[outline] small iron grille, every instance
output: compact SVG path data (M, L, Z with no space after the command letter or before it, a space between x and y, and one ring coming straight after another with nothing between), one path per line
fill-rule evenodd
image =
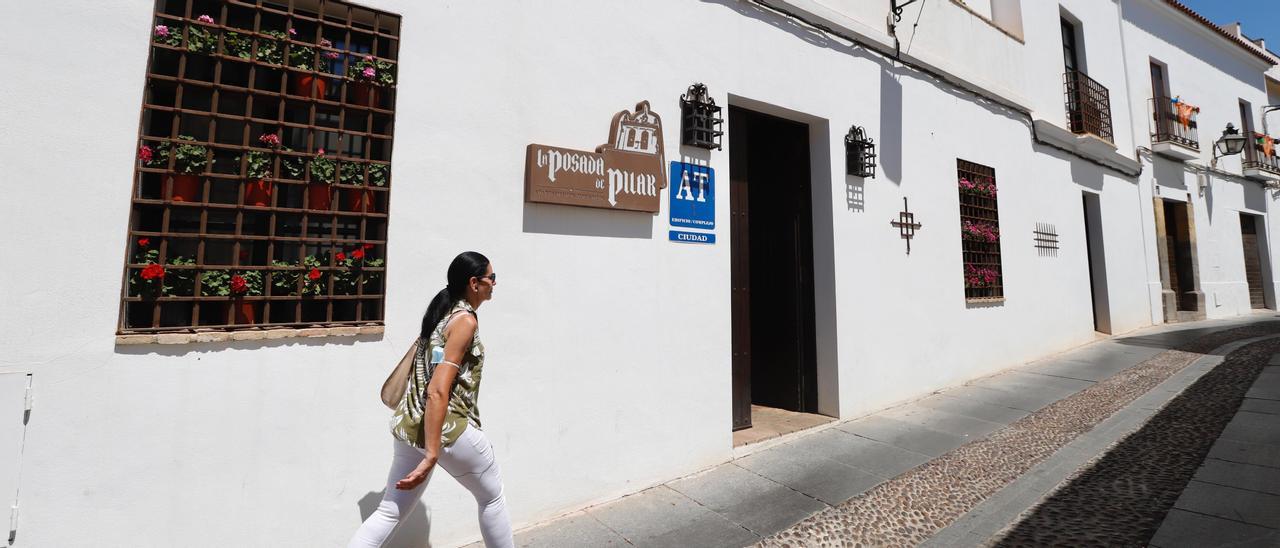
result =
M334 0L256 1L157 0L153 18L121 294L119 333L258 328L272 326L379 324L383 319L386 244L400 16Z
M994 169L983 165L957 159L963 263L962 268L966 300L999 299L1004 297L996 182Z
M1071 131L1078 134L1093 134L1110 142L1114 142L1108 89L1082 72L1078 71L1069 71L1064 74L1064 83L1068 121Z

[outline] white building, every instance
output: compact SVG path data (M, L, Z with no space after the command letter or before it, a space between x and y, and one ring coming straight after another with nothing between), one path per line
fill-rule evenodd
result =
M1208 23L1173 0L927 0L906 6L891 35L891 3L859 0L460 2L367 1L267 0L261 6L208 0L19 3L0 27L16 43L40 44L39 54L6 56L0 94L0 162L8 176L0 226L15 249L4 273L3 357L0 361L0 495L17 503L15 546L339 546L377 502L389 463L388 413L374 393L419 329L421 314L456 252L481 250L503 275L494 300L479 311L489 355L481 415L501 461L513 520L522 527L732 459L735 427L755 404L849 419L1091 340L1160 322L1233 316L1276 306L1274 239L1276 158L1254 150L1213 161L1211 150L1227 125L1261 132L1263 107L1280 103L1280 74L1266 49ZM528 202L523 183L530 142L589 152L610 139L610 118L643 100L665 121L660 142L635 146L716 171L714 210L715 244L673 242L669 185L655 214ZM478 540L472 498L454 482L436 479L409 527L438 546ZM320 151L360 168L329 177L373 184L389 161L391 185L374 189L368 213L348 212L361 190L340 185L329 201L287 173L291 158L309 159L314 181ZM394 92L331 76L312 99L303 75L270 62L323 64L328 50L349 67L368 53L394 64ZM694 83L705 83L724 120L721 150L682 145L680 96ZM182 158L160 163L160 143L190 133L214 161L186 201L177 204ZM275 273L245 301L217 295L219 278L182 281L190 271ZM874 179L846 175L845 136L853 125L874 139L878 163ZM247 146L266 153L258 134L277 134L292 151L269 165L272 194L254 186ZM387 261L383 279L363 286L342 263L357 250ZM154 248L173 288L151 294L141 272ZM1174 97L1198 107L1194 140L1170 100ZM961 180L998 186L998 199L960 190ZM905 210L920 224L908 240L894 224ZM153 148L153 165L136 159L143 144ZM295 27L288 55L279 38Z

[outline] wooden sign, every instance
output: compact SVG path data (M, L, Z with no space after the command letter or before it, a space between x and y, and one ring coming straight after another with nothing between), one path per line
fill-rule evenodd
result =
M667 186L660 116L650 111L649 101L640 101L633 112L619 111L612 119L607 144L601 145L593 152L536 144L528 144L525 177L525 198L528 202L560 204L596 208L659 212L662 192Z

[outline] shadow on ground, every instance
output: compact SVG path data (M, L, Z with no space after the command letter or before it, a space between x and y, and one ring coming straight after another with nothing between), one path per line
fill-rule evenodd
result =
M1272 355L1280 350L1280 340L1273 339L1252 344L1230 353L1222 363L1205 374L1160 410L1141 428L1125 438L1046 499L1023 515L995 541L995 546L1060 545L1147 545L1227 424L1233 417L1245 395ZM1197 351L1211 344L1210 349L1225 345L1225 333L1185 344L1182 350ZM1272 333L1277 331L1275 322L1270 322Z

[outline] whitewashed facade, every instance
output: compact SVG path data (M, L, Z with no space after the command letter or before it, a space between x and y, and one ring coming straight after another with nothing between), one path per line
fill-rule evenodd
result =
M1277 102L1274 65L1163 0L927 1L909 5L896 29L900 63L888 30L889 2L852 0L513 2L429 2L370 0L364 4L403 15L384 334L178 344L117 345L120 283L152 3L132 0L110 3L21 2L0 25L16 43L41 44L40 55L7 55L0 91L0 163L7 173L0 225L13 247L0 279L4 300L0 403L21 413L28 384L33 397L28 419L0 424L0 487L6 505L17 492L16 546L341 546L380 496L390 456L387 414L374 393L416 332L426 301L444 285L444 270L456 252L474 249L488 255L502 276L493 301L480 310L488 353L481 414L501 462L514 523L523 527L731 459L730 137L718 152L680 146L678 97L694 82L706 83L716 102L802 122L808 126L818 413L853 418L1095 339L1095 308L1100 331L1117 334L1166 320L1153 204L1156 197L1193 204L1199 290L1209 319L1250 313L1239 214L1258 217L1267 307L1276 308L1271 226L1278 221L1273 191L1241 175L1240 156L1228 156L1206 175L1212 143L1246 100L1260 129L1260 107ZM668 242L667 197L657 215L524 202L525 146L535 142L588 150L606 141L610 117L644 99L663 117L666 160L706 164L717 171L716 245ZM964 299L956 173L957 158L994 167L998 183L1005 300L978 306ZM1151 154L1149 59L1166 64L1171 91L1199 106L1199 158L1184 163ZM1062 18L1077 24L1083 70L1109 90L1112 142L1071 133L1064 108ZM411 530L444 547L478 540L472 499L443 474L430 485ZM862 125L876 141L880 164L874 180L844 176L844 136L851 125ZM906 249L895 227L904 196L921 227ZM1032 245L1037 224L1054 225L1061 249L1047 255ZM1095 206L1091 267L1082 199ZM68 39L49 40L47 27L54 21Z

